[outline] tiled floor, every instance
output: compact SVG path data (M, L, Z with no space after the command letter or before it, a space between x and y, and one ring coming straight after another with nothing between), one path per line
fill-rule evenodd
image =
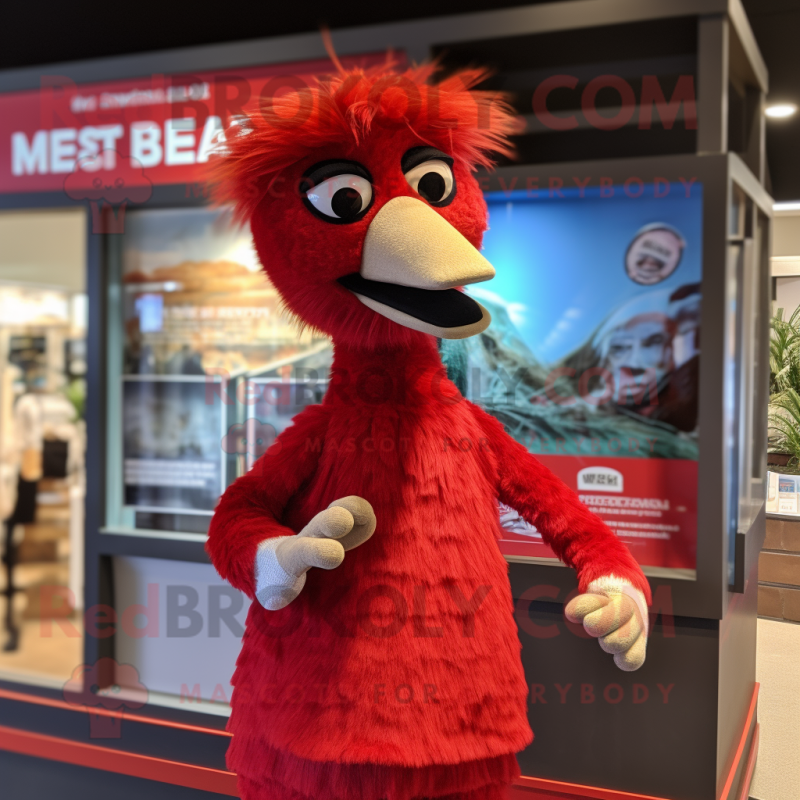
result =
M757 680L761 683L758 706L758 718L760 725L760 747L750 796L756 800L798 800L800 796L800 625L791 623L760 619L758 625Z

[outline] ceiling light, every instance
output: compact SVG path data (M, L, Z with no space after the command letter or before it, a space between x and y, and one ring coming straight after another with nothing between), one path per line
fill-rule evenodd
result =
M766 115L771 118L785 118L794 115L798 110L796 104L786 103L782 103L780 104L774 104L766 107L765 112Z
M800 201L793 201L791 202L779 202L773 204L773 211L780 214L781 212L785 213L800 212Z

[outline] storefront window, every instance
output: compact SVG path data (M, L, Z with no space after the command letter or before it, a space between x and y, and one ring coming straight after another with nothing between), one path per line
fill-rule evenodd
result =
M107 417L106 534L124 533L203 542L219 495L236 477L245 473L299 411L325 394L332 350L327 337L299 329L282 307L255 254L249 230L233 227L225 210L202 208L142 210L128 213L123 235L109 237L108 394ZM134 666L152 701L212 713L228 713L229 681L239 649L247 605L246 598L222 582L211 565L118 555L113 560L114 607L119 611L136 605L149 608L162 634L150 638L121 626L117 633L115 659ZM215 635L204 621L195 633L170 632L175 623L166 598L173 595L206 609L222 601L236 620ZM153 586L158 587L158 605L151 605Z
M0 636L0 679L62 687L82 660L82 625L85 471L85 433L84 410L86 361L85 216L82 209L37 212L5 212L0 215L0 387L0 499L3 609Z

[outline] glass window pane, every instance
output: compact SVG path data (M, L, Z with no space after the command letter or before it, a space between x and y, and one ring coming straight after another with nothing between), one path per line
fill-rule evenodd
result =
M4 557L0 574L0 679L56 688L62 688L83 660L82 610L85 476L84 471L85 432L84 409L86 360L85 347L87 305L85 292L86 222L84 209L0 212L0 377L0 551Z

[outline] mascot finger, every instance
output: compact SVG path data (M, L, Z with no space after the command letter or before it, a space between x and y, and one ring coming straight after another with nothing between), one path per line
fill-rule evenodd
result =
M340 505L336 504L318 513L297 535L300 537L340 539L352 531L355 523L353 516L350 511Z
M637 616L635 615L618 628L607 635L599 638L599 642L601 647L605 652L613 654L623 653L630 648L643 632L643 628Z
M608 597L604 595L586 593L576 596L565 608L565 616L570 622L577 623L581 623L587 615L600 609L606 606L610 601Z
M329 509L340 507L351 514L354 521L352 530L339 540L346 551L353 549L368 540L375 532L377 521L371 504L363 498L356 496L349 496L336 501L330 505Z
M583 620L585 631L595 637L605 636L616 630L635 615L635 604L623 595L612 595L608 604L602 608L587 615Z
M621 670L629 672L637 670L644 664L646 653L647 638L643 633L636 641L631 648L614 656L614 662Z
M344 549L340 543L334 539L311 538L297 536L288 538L281 543L276 552L279 564L289 575L298 576L305 573L311 566L329 570L338 567L344 559Z

